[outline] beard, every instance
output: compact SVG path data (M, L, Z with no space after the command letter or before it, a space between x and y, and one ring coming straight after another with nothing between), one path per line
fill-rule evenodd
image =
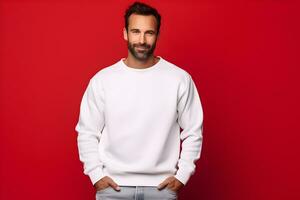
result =
M156 41L153 45L145 44L147 43L141 44L134 44L128 41L127 43L128 49L131 53L137 60L144 61L148 59L153 53L155 49L156 45ZM139 48L143 48L143 50L136 50L137 46Z

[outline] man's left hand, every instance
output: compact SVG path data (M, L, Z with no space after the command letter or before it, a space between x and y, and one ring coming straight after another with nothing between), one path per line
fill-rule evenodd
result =
M177 192L184 186L184 184L178 180L178 179L173 176L170 176L161 183L159 184L158 188L159 190L165 187L174 191Z

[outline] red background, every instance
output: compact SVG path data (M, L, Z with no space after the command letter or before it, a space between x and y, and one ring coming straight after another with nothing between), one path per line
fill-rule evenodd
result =
M245 1L186 1L145 1L158 8L162 15L161 37L155 53L188 71L192 76L197 86L202 101L204 112L204 140L201 158L197 164L196 172L179 194L180 199L226 200L291 199L300 199L299 188L299 132L299 68L300 64L299 59L299 5L294 1ZM100 69L117 61L127 54L126 44L122 37L123 17L124 11L131 1L52 1L0 1L0 81L1 137L0 144L1 166L0 199L94 199L94 190L87 176L83 175L83 169L78 157L75 128L78 118L80 101L89 79Z

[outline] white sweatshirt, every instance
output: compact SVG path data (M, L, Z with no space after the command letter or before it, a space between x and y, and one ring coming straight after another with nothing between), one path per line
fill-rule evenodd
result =
M75 129L78 133L78 143L79 157L84 167L84 174L88 175L93 185L104 176L110 176L118 185L137 186L157 186L169 176L174 176L185 185L195 170L195 163L200 157L203 134L203 112L196 86L188 72L158 56L160 60L151 67L140 69L127 66L122 59L110 66L101 69L91 78L81 101L79 120ZM180 139L182 143L182 149L180 153Z

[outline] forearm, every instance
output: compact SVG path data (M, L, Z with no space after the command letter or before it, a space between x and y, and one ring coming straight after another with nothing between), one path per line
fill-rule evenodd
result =
M203 136L202 138L202 126L198 127L193 130L184 130L181 132L182 148L178 162L178 169L176 174L175 177L179 180L180 180L185 186L188 181L190 177L194 174L196 166L195 164L197 160L199 160L201 153Z
M98 133L84 129L78 124L76 128L78 132L77 142L78 146L79 156L80 161L83 163L84 170L84 174L88 175L92 183L93 184L94 184L103 177L103 174L102 169L103 163L100 161L99 156L98 147L100 138Z

